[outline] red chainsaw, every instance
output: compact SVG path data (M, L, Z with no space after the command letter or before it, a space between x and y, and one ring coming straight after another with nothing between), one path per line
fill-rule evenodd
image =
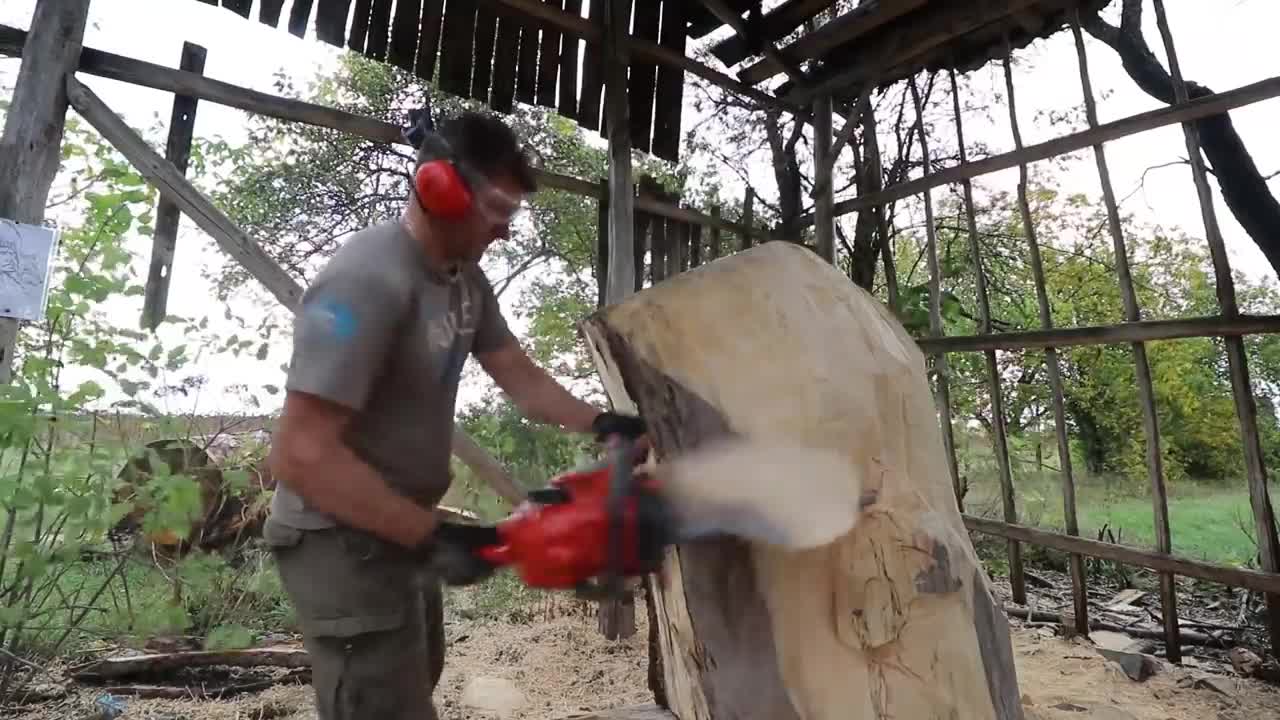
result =
M471 584L504 567L513 569L527 586L551 590L574 590L582 597L599 598L617 595L624 590L623 579L651 573L660 566L663 550L672 541L670 515L653 477L636 471L632 449L622 441L610 441L606 460L553 477L547 487L530 491L525 501L495 526L466 526L444 522L437 534L437 552L433 562L448 584Z

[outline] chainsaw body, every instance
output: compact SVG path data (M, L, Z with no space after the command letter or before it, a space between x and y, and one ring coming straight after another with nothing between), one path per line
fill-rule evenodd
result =
M667 511L652 477L637 477L627 453L615 453L609 461L562 474L551 480L548 487L530 492L528 499L497 525L498 544L477 549L477 555L496 566L511 567L527 586L544 589L572 589L589 592L593 579L616 586L622 578L644 575L658 568L666 541Z

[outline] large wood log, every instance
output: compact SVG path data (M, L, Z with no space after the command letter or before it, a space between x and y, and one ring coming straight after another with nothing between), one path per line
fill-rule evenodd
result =
M949 481L940 429L921 351L886 308L802 245L771 242L686 272L597 312L582 326L608 394L617 407L636 408L651 424L658 461L731 435L847 452L870 499L852 530L827 546L791 552L734 540L700 541L673 548L653 582L652 682L657 700L683 720L710 718L895 718L967 720L1023 719L1006 617L997 604L963 524ZM779 484L803 485L803 478L778 477Z

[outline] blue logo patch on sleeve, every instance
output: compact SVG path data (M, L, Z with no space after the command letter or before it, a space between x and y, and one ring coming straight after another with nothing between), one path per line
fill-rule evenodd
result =
M355 336L358 326L358 322L354 311L349 304L332 298L322 298L311 304L307 311L309 318L316 326L343 341L349 340Z

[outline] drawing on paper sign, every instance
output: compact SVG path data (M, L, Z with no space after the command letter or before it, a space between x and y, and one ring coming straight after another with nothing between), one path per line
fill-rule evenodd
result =
M41 321L45 317L52 266L59 236L58 230L48 227L18 223L0 217L0 316L27 321Z

